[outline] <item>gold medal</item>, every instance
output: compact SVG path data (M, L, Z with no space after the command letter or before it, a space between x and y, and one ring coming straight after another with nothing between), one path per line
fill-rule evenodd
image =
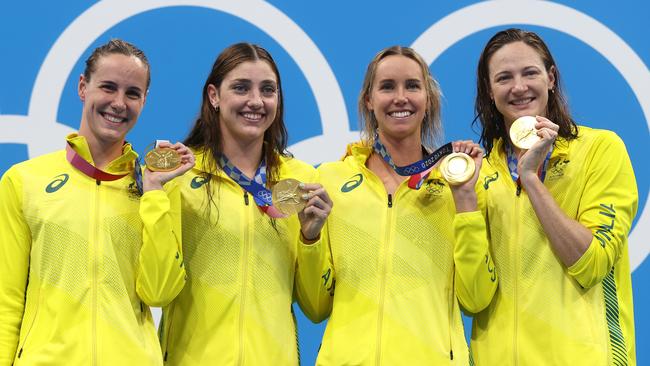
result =
M439 169L444 179L451 185L459 185L464 183L471 179L475 171L475 164L473 159L467 154L459 152L448 154L442 161Z
M149 170L154 171L165 172L174 170L178 168L181 164L181 157L179 153L175 150L170 148L155 148L146 153L145 158L144 158L146 166Z
M537 122L536 118L532 116L523 116L514 121L510 128L509 134L512 142L515 146L521 149L530 149L532 145L542 139L537 134L537 129L534 127Z
M273 205L281 212L287 215L291 215L300 212L306 205L306 201L302 199L302 196L305 192L300 187L300 182L294 179L289 178L279 181L272 189L272 197Z

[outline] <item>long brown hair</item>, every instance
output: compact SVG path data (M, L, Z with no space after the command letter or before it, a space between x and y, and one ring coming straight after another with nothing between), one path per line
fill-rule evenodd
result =
M559 125L558 135L568 140L577 138L578 128L570 113L566 98L563 91L559 69L546 44L536 33L515 28L511 28L496 33L487 43L479 58L477 73L477 92L475 102L475 111L476 115L473 122L474 126L479 119L481 126L481 135L479 143L483 145L486 151L486 155L489 156L495 140L501 137L507 144L509 141L503 116L497 109L490 96L491 90L489 72L489 62L494 53L504 46L514 42L522 42L534 49L540 57L547 72L555 77L555 88L549 94L546 115L548 119Z
M380 61L389 56L396 55L401 55L413 60L420 66L424 82L425 91L427 95L427 106L422 124L421 133L422 144L427 148L431 148L435 147L442 134L442 128L440 114L440 100L441 94L439 86L437 82L432 76L426 63L419 54L410 47L397 46L393 46L381 50L372 60L368 65L363 84L358 101L358 106L360 121L360 128L362 132L362 139L371 146L374 142L374 135L378 125L376 118L373 111L369 110L366 102L370 96L375 78L377 67Z
M213 202L211 184L211 177L222 169L219 163L223 148L223 135L221 130L219 113L212 105L209 98L208 86L212 85L219 89L227 74L244 62L264 61L269 64L276 76L278 98L277 109L274 120L264 134L263 155L266 160L267 185L272 186L279 180L279 174L280 156L291 156L286 150L287 146L288 135L283 118L283 96L279 71L275 62L268 51L258 45L247 43L236 43L224 49L215 61L203 87L202 94L202 102L199 116L183 143L195 151L201 151L213 159L206 159L203 163L208 165L208 170L205 177L207 181L206 188L209 203Z

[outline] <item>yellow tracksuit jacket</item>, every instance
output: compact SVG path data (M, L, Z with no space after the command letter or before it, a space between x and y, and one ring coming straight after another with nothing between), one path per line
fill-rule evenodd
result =
M464 335L459 303L469 311L477 312L486 307L496 289L498 281L489 252L484 219L479 211L457 214L449 186L436 168L418 191L410 189L404 180L393 195L388 195L382 182L365 164L373 149L359 144L350 145L343 161L322 164L318 169L320 180L335 203L327 223L327 229L320 243L300 246L300 263L321 263L321 267L299 265L300 277L319 283L304 290L315 291L306 298L314 302L308 307L317 310L311 316L317 320L330 316L317 360L318 365L468 365L468 350Z
M524 189L517 197L516 184L510 176L502 140L496 141L489 159L484 160L477 189L481 192L479 200L487 218L494 260L500 276L498 289L489 307L475 317L471 345L475 365L636 365L632 297L627 238L637 207L637 188L631 164L623 142L615 133L580 126L578 139L569 141L558 139L549 162L544 184L566 215L590 229L594 237L586 253L569 269L555 256Z
M140 198L134 191L134 182L131 174L111 182L98 182L72 167L66 159L66 152L62 150L15 165L6 172L0 182L0 304L0 365L160 365L162 361L149 305L166 305L182 288L185 275L180 256L180 227L172 229L172 214L180 214L180 200L174 206L164 191L152 191ZM107 171L114 174L131 172L136 154L127 143L122 155L108 166ZM88 161L92 161L85 138L72 134L67 138L78 154ZM168 213L159 215L164 207ZM168 234L173 229L178 235Z
M296 248L299 240L300 226L297 215L272 220L257 207L253 198L234 181L222 172L212 177L213 203L209 211L204 174L210 168L203 161L212 158L200 152L196 155L197 166L181 178L183 243L188 281L179 295L163 312L161 338L165 365L298 365L298 357L296 325L292 310L296 277ZM312 166L291 158L281 158L280 179L292 178L305 182L314 182L316 172ZM300 293L296 293L299 303L303 303Z

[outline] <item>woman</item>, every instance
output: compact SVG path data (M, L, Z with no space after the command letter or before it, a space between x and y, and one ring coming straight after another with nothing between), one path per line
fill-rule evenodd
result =
M170 365L294 365L298 363L296 323L291 308L294 294L303 306L310 301L303 301L296 272L296 248L299 241L316 242L332 204L323 188L316 184L304 184L315 180L315 168L290 157L286 151L287 135L283 119L283 100L279 72L270 54L259 46L240 42L227 48L217 58L204 85L200 115L185 142L197 155L197 166L182 180L182 226L184 251L188 282L180 294L163 312L162 342L165 362ZM279 217L277 209L259 197L270 194L267 189L287 177L302 182L307 206L298 216Z
M476 112L482 126L481 141L488 151L478 184L480 203L489 219L489 229L495 262L500 274L500 285L489 307L475 317L471 348L477 365L551 364L556 365L635 365L634 327L627 236L637 209L637 189L631 164L623 142L615 133L576 125L570 114L561 86L558 67L544 42L534 33L516 29L509 29L497 33L488 42L480 57L478 68ZM540 139L527 150L518 147L509 137L512 123L521 116L536 116L535 130Z
M184 270L179 264L180 243L164 233L169 231L174 212L158 216L151 208L169 206L176 190L161 191L163 183L191 168L194 159L188 149L179 144L173 146L184 162L176 170L166 173L145 172L142 197L137 188L137 155L124 137L135 124L144 105L149 84L149 64L143 52L127 42L113 39L93 51L79 80L78 91L83 107L79 132L67 136L66 149L32 159L14 166L7 171L0 182L0 266L4 269L0 281L0 365L28 365L113 364L158 365L162 363L154 326L148 305L161 306L172 300L183 286Z
M453 187L443 179L437 167L418 181L398 175L393 167L407 165L423 159L441 133L440 118L440 92L423 59L411 48L395 46L383 50L377 54L368 67L359 100L359 108L362 119L362 142L350 145L343 161L324 164L318 168L321 181L336 203L327 224L327 239L323 243L301 248L303 257L322 255L323 267L315 268L307 275L307 266L301 266L302 277L320 278L318 293L309 298L318 298L316 318L322 319L330 315L317 362L321 365L376 365L468 364L468 351L464 336L459 303L469 311L476 312L485 307L496 287L496 277L489 255L484 219L478 210L474 186L479 172L474 173L469 182ZM479 168L483 152L477 144L465 141L454 143L453 150L469 153Z

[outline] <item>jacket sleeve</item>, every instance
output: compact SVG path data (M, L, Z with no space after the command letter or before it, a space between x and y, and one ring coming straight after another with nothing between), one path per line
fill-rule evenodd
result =
M454 256L455 270L454 279L457 296L463 308L472 313L478 313L489 305L497 288L498 282L497 273L489 249L486 226L486 222L483 215L479 210L472 212L465 212L456 214L453 221L453 226L455 237Z
M569 272L583 288L589 288L601 282L613 268L619 260L628 260L628 258L621 258L633 220L636 214L638 205L638 193L635 178L630 159L622 140L614 132L607 132L601 140L595 144L594 148L584 165L586 170L586 179L576 219L593 233L593 238L587 250L578 261L569 268Z
M320 239L316 242L312 244L304 244L300 238L298 243L295 285L295 295L302 310L309 319L316 323L321 322L331 314L334 293L335 281L335 275L332 263L329 241L329 236L327 232L327 222L322 230Z
M0 267L2 271L0 278L0 365L8 365L12 364L19 342L19 337L25 303L25 294L28 277L30 252L31 248L31 234L22 212L22 186L17 174L12 174L12 168L0 179Z
M186 275L183 259L182 248L180 188L173 181L165 185L165 190L155 190L147 192L142 196L140 203L140 216L143 223L143 243L139 254L138 273L136 280L136 289L139 296L144 302L151 306L164 306L171 302L182 289L185 283Z

